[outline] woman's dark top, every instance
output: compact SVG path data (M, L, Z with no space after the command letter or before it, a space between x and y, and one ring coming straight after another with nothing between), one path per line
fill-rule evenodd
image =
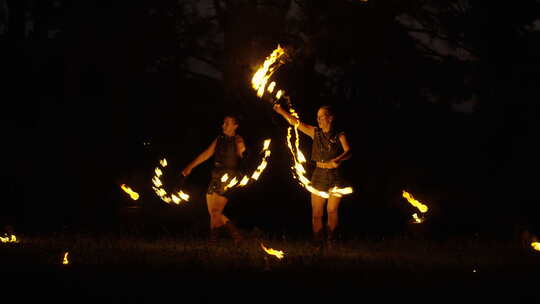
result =
M231 169L237 169L240 163L240 157L238 156L236 142L236 136L228 136L221 134L223 135L218 136L215 150L214 163L216 168Z
M341 135L345 132L335 132L332 130L326 135L319 127L315 127L314 134L311 157L311 160L317 162L327 162L343 153L343 149L339 137Z

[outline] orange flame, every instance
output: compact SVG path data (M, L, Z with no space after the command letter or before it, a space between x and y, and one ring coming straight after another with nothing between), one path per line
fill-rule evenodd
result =
M539 251L540 251L540 242L531 242L531 246L534 250Z
M428 211L428 207L417 200L409 193L404 190L403 189L402 195L406 200L420 211L420 212L425 213Z
M402 195L409 203L418 209L421 213L425 213L428 211L428 207L417 200L409 193L407 191L403 190ZM417 215L419 214L415 213L412 215L413 219L413 223L421 223L425 220L421 217Z
M125 192L129 194L132 200L138 200L139 198L139 194L131 189L130 187L125 185L126 184L122 184L121 187Z
M244 187L250 180L250 178L257 181L259 177L265 169L267 165L267 159L271 154L270 148L271 139L265 139L263 143L263 147L261 151L263 154L260 164L258 166L251 175L251 177L247 176L247 175L243 177L239 182L237 177L233 177L230 181L227 172L221 178L221 183L230 182L223 188L226 190L236 186Z
M257 92L257 97L262 97L264 93L266 84L268 80L271 76L283 62L279 59L285 55L285 51L278 44L278 46L264 62L262 66L257 70L252 78L252 86ZM270 91L273 90L274 85Z
M69 263L68 257L69 253L70 252L65 252L65 254L64 254L62 263L65 265L68 265Z
M183 201L187 202L189 200L190 196L181 190L176 193L169 195L163 187L163 183L160 178L163 174L161 167L156 167L154 171L156 173L152 179L153 189L159 198L168 204L172 203L179 204ZM159 161L162 168L165 168L168 164L165 158Z
M272 255L278 258L278 259L282 259L284 256L284 252L282 251L277 250L270 248L271 249L266 248L261 242L261 246L262 248L267 254Z
M15 235L11 234L10 236L0 237L0 241L3 243L18 243L18 241Z

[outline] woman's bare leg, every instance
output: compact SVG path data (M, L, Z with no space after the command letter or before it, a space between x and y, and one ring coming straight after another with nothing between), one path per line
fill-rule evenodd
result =
M331 233L335 230L338 225L339 220L338 213L339 205L342 197L330 196L328 200L327 209L327 216L328 214L327 222L327 226L329 230L330 234Z
M210 228L215 229L223 226L227 221L228 223L228 218L223 215L223 211L228 201L228 199L215 193L206 195L208 211L210 216Z
M315 238L319 238L321 236L323 225L323 218L325 199L321 197L314 194L311 194L312 216L312 228L313 234Z

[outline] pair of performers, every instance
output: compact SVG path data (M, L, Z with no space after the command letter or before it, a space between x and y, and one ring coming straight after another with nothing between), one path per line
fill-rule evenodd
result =
M238 119L231 115L224 117L222 128L223 134L217 137L208 147L183 169L182 174L187 177L195 167L213 156L215 165L212 171L210 183L206 195L207 206L210 217L210 233L209 242L214 243L217 239L221 229L225 227L236 242L242 240L242 234L223 213L228 200L225 194L225 184L221 182L221 178L224 174L235 175L238 169L240 161L246 148L242 137L236 133L239 123ZM299 130L313 139L311 159L317 165L312 175L311 183L315 189L326 192L335 186L341 187L343 182L338 170L341 163L351 157L351 149L345 133L335 130L335 114L330 106L323 106L318 109L317 116L318 127L306 124L291 115L278 104L272 108L292 125L298 125ZM330 246L335 240L335 231L338 224L338 210L341 197L330 195L327 199L311 193L312 221L313 240L318 241L323 241L325 234L326 240ZM327 214L326 234L323 224L323 216L326 204Z

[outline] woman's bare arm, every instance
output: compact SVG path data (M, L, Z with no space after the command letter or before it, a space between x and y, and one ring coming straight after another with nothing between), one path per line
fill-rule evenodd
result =
M314 138L315 128L314 126L306 124L301 121L297 118L293 116L282 108L279 104L275 104L273 108L276 112L285 118L289 124L293 125L297 125L298 123L298 129L299 127L300 131L307 135L313 139Z
M235 139L236 147L237 147L236 151L237 151L239 157L242 158L245 151L246 150L245 143L242 137L238 135L237 135Z
M330 162L333 166L335 168L339 167L342 161L349 159L352 157L352 150L347 139L345 134L343 133L339 135L339 139L342 147L343 149L343 153L332 159Z
M216 145L217 141L217 138L212 141L212 142L208 147L191 162L182 170L182 175L185 176L189 175L194 168L211 157L215 152Z

